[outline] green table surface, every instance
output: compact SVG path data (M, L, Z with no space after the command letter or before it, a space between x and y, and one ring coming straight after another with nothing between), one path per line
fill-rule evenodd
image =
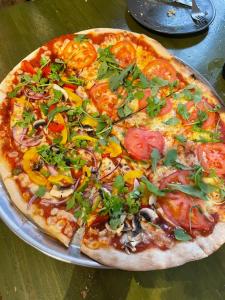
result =
M208 258L197 262L192 262L180 267L161 271L141 272L128 272L116 270L102 270L90 269L67 264L48 257L29 246L18 238L0 221L0 299L24 300L81 299L116 300L125 299L129 300L168 299L199 299L225 299L225 247L221 247L221 249ZM225 83L221 75L221 69L225 59L225 0L213 0L217 10L216 19L210 27L208 32L192 36L175 38L164 36L150 32L137 24L128 13L125 0L35 0L0 10L0 80L9 72L11 68L29 53L53 37L70 32L76 32L84 29L98 27L109 27L126 29L146 34L155 38L176 55L200 71L212 84L225 101Z

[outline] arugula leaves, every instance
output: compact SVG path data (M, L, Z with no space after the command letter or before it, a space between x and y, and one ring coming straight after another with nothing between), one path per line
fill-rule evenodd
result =
M35 192L35 195L38 197L43 197L46 192L46 187L44 186L39 186L38 190Z
M118 116L121 118L123 118L128 116L133 113L133 111L127 104L126 102L123 106L119 107L117 111L118 111Z
M125 182L122 175L118 175L115 179L114 183L113 184L113 188L114 186L117 190L118 194L123 193L128 190L127 189L125 186Z
M22 120L16 122L16 125L20 126L18 127L26 128L35 121L35 117L33 113L33 112L26 110L25 110L22 115Z
M161 156L159 151L157 150L159 149L153 149L151 153L152 168L153 172L155 172L157 167L158 161L160 160Z
M121 71L121 69L118 64L114 56L110 50L111 47L106 47L108 48L99 48L98 51L98 59L100 63L100 66L98 71L98 75L97 79L100 79L107 78L114 75L118 75L119 71Z
M188 140L187 139L185 136L181 135L177 135L176 134L175 139L182 143L184 143Z
M53 99L49 100L47 104L49 107L54 104L58 103L61 99L63 95L61 91L59 90L57 90L53 89L54 96Z
M74 84L74 85L83 86L85 85L85 80L81 78L79 78L73 75L74 76L71 76L65 80L62 80L64 84L65 83Z
M126 68L122 70L119 74L111 77L109 83L110 83L110 87L112 91L114 91L118 89L120 85L121 86L122 85L124 81L128 76L131 71L132 73L132 71L134 67L133 63L132 65L130 65Z
M75 217L77 218L81 218L84 223L86 223L88 219L88 217L91 212L91 206L89 200L85 198L82 192L74 192L70 199L67 202L66 210L70 210L75 207L79 208L74 214Z
M170 166L174 164L177 158L177 150L175 149L171 149L169 150L168 150L164 159L164 161L163 161L165 166Z
M186 241L188 241L192 239L192 237L185 231L181 228L176 228L174 231L174 235L177 240L185 242Z
M148 102L147 109L146 108L148 115L152 118L158 115L160 111L165 104L166 103L165 99L161 99L157 97L151 97L147 98L147 104Z
M158 187L151 183L146 177L142 177L141 180L141 182L143 182L147 188L148 191L157 196L165 196L165 192L163 191L158 189Z
M48 117L49 121L53 120L56 114L70 110L70 107L64 106L59 106L61 107L57 107L49 112L48 115Z
M192 100L196 103L200 102L202 98L202 91L194 85L192 84L191 84L187 86L180 92L175 94L174 97L176 99L184 98L186 100Z
M194 165L194 170L192 175L191 177L194 182L197 188L198 187L206 196L209 193L213 192L216 188L213 185L205 183L203 180L204 173L203 175L203 173L204 171L202 167L203 166L197 165L195 167Z
M74 37L75 42L80 42L78 43L83 42L88 40L88 37L84 34L79 34Z
M166 155L163 162L164 162L164 165L168 166L172 166L180 170L190 170L190 168L189 167L182 164L178 162L177 161L177 150L175 149L170 149L166 154Z
M138 212L140 208L140 201L138 201L141 195L141 192L137 189L135 190L130 193L129 194L126 200L127 210L128 208L128 213L133 214L139 213Z
M164 122L164 124L169 125L176 125L180 123L180 120L178 118L174 117L173 117L169 119Z
M179 103L177 107L177 111L179 115L180 114L181 115L183 119L188 120L190 116L190 114L187 110L187 108L185 104Z
M123 202L121 198L117 196L110 195L109 193L103 191L103 200L104 206L102 210L101 209L101 213L105 214L109 214L110 218L109 224L112 229L115 230L121 226L123 219L122 221L123 207Z
M170 184L168 185L172 190L176 190L182 192L191 196L205 200L209 200L208 199L205 193L198 189L197 187L189 185L177 184Z

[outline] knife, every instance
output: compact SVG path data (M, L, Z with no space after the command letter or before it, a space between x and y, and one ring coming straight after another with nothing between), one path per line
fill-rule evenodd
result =
M192 7L192 1L188 0L168 0L165 2L170 3L176 3L181 4L185 6Z

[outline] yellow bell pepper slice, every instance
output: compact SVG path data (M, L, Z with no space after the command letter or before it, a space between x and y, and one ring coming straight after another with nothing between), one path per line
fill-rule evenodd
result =
M84 175L82 175L82 181L80 185L77 190L77 192L83 191L86 187L89 181L89 179L91 175L91 169L89 167L85 166L82 169Z
M140 170L131 170L127 172L124 176L125 183L126 182L130 184L133 184L134 180L134 179L139 178L141 178L143 174L144 173Z
M83 125L87 125L93 128L96 128L98 124L97 120L88 116L86 116L82 119L81 124Z
M73 178L65 175L60 174L58 175L52 176L54 175L52 175L48 177L48 181L52 183L53 184L57 184L62 183L64 182L69 184L73 184L74 181Z
M48 185L48 180L42 175L37 171L33 171L31 167L32 163L37 162L39 155L36 149L37 148L31 148L27 151L26 151L23 157L22 164L24 170L27 174L32 182L33 182L39 185Z
M92 142L97 142L97 139L89 136L83 135L76 135L78 136L74 136L72 139L72 141L82 140L86 140Z
M64 126L64 128L61 133L62 139L60 143L61 144L66 144L68 136L67 128L63 117L59 112L55 117L54 120L55 121L60 124L63 124Z
M75 105L76 106L81 106L81 105L83 101L81 97L80 97L76 94L70 89L68 88L64 88L64 91L65 89L68 95L70 101L71 100Z
M108 146L105 147L105 152L110 154L110 156L111 158L119 156L122 152L122 150L121 146L117 143L113 141L110 141L108 145Z

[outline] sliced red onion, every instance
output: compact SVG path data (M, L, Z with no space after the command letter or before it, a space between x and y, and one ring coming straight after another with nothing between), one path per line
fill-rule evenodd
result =
M18 127L14 126L16 127L13 127L12 132L14 140L18 143L21 144L22 140L23 140L28 130L28 128L24 128Z
M47 167L51 175L55 175L54 176L58 174L58 173L54 166L50 165L47 166L49 167Z
M120 160L112 171L107 174L103 176L98 180L100 180L104 179L109 176L116 171L116 170L119 166L121 161L121 158Z
M24 95L28 98L34 100L46 99L50 97L49 95L45 95L44 93L37 93L31 90L27 89L24 90Z
M135 178L134 181L134 189L137 189L140 185L139 181Z
M76 182L73 186L73 187L74 192L77 188L80 182L81 178L78 178Z
M26 138L25 140L25 136L28 130L28 128L24 128L16 127L17 126L13 127L12 132L14 140L19 144L26 147L36 146L36 145L40 144L41 141L43 136L39 135L32 138Z
M22 146L29 147L35 146L41 143L43 136L41 135L37 135L39 136L36 136L32 138L25 139L20 143Z
M35 194L30 198L30 199L27 205L27 210L29 210L31 206L38 198Z
M41 204L46 206L50 205L59 206L66 203L68 200L69 199L66 199L59 201L56 202L55 200L51 199L45 199L45 198L41 200L40 203Z

